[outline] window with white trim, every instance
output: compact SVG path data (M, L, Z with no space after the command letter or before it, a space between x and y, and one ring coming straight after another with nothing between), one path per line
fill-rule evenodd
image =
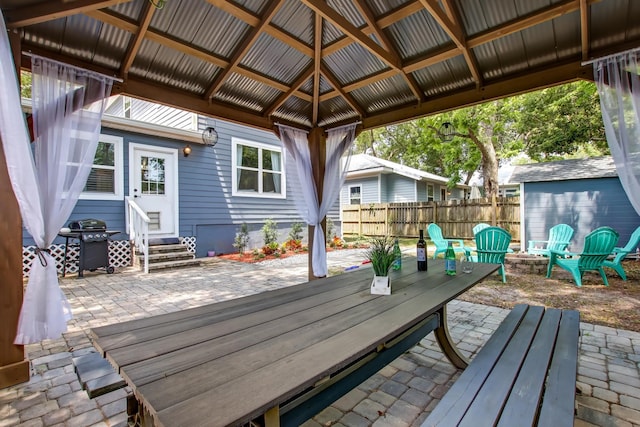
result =
M110 135L100 135L98 145L96 151L92 168L84 188L80 196L81 199L119 200L123 199L123 138Z
M427 201L434 201L434 185L432 184L427 184Z
M357 205L361 204L361 186L350 186L349 189L349 200L351 205Z
M286 189L282 149L280 147L232 138L232 159L233 169L232 174L233 196L286 198Z

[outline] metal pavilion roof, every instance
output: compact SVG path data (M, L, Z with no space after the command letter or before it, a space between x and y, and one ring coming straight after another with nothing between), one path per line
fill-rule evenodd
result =
M580 78L592 79L591 66L581 64L588 59L640 46L640 2L636 0L435 0L166 0L163 9L153 6L162 0L0 0L0 6L17 49L119 77L113 91L269 130L276 121L304 128L329 127L358 120L367 129ZM23 55L22 67L30 68L30 59Z

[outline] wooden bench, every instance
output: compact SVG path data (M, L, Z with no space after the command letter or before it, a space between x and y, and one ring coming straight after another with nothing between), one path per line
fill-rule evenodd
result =
M425 421L421 427L442 426L539 426L570 427L574 425L575 399L579 330L579 312L571 310L548 309L538 306L518 305L510 313Z

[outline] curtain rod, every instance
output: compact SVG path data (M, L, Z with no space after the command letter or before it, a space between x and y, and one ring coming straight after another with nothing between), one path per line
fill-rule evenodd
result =
M292 130L302 132L306 134L310 133L309 132L309 131L291 126L290 126L276 122L273 124L281 128L291 129Z
M24 51L21 53L28 57L32 57L43 59L56 64L63 66L72 68L82 72L92 73L121 83L123 82L123 79L112 76L102 73L91 70L86 69L76 66L59 61L49 58L32 53L33 52Z
M637 48L632 48L627 50L612 54L601 57L596 58L586 61L584 61L580 64L583 66L592 64L597 61L609 59L617 56L638 51L640 50L640 47L635 47Z
M362 123L362 121L359 121L339 126L334 128L328 129L327 128L326 132L332 131L335 131L352 126L356 126Z

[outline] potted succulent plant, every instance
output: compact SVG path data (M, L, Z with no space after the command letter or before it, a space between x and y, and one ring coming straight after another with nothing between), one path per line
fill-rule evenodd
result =
M371 294L377 294L390 295L391 291L390 280L388 274L395 259L393 251L394 241L387 237L372 238L369 243L369 247L365 254L367 259L371 262L374 273L374 278L371 285Z

